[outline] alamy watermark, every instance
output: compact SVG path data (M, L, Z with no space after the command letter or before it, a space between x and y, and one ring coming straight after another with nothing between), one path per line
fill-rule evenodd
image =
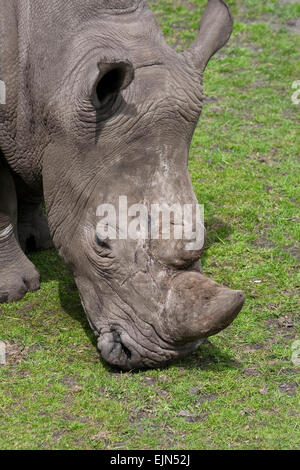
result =
M4 82L0 80L0 105L5 105L6 103L6 86Z
M296 105L299 105L300 103L300 80L296 80L298 81L294 81L292 85L292 88L296 90L293 94L292 97L292 103Z
M129 239L134 240L184 240L186 251L199 250L203 248L205 239L204 216L204 206L195 204L174 204L171 206L165 203L159 204L152 204L149 208L144 204L136 204L129 206L127 196L119 196L119 203L117 208L111 204L102 204L97 209L96 216L100 219L97 224L97 235L100 240L125 240Z

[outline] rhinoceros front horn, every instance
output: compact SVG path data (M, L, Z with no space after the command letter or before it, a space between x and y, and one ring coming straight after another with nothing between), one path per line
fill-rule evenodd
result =
M192 58L194 64L204 71L205 68L208 62L213 55L226 44L230 37L233 29L233 19L228 6L223 0L208 0L208 3L201 20L198 37L187 52Z
M202 338L206 338L215 334L229 326L241 310L245 300L245 295L243 291L230 289L220 285L213 281L196 272L186 272L180 274L173 279L168 293L165 312L165 326L174 341L181 343L196 341Z

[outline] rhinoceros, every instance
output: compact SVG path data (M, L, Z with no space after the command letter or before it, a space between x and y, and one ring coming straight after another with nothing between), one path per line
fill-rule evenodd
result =
M54 245L72 272L91 327L97 337L98 348L105 362L124 370L158 366L190 354L207 338L230 325L242 308L245 298L244 292L222 286L203 276L199 263L204 249L185 249L184 241L176 238L151 240L102 238L97 231L97 208L106 202L117 206L120 196L126 196L129 204L197 204L188 170L188 157L191 140L203 106L203 74L209 60L230 38L233 22L228 6L221 0L209 0L201 20L198 37L188 50L178 53L166 43L154 15L145 0L0 0L0 81L1 85L0 120L0 303L15 301L40 288L39 272L25 254L32 249L48 249Z

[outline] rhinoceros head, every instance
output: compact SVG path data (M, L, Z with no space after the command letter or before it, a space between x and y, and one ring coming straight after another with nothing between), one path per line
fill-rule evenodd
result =
M46 205L54 241L61 254L72 269L89 322L98 339L99 351L108 363L127 370L142 367L154 367L193 351L203 339L220 331L231 323L243 305L245 294L218 285L201 274L198 265L204 244L191 245L192 237L176 238L173 231L169 238L146 236L140 230L136 237L112 236L122 232L119 215L115 226L106 218L107 237L102 234L99 207L115 207L117 215L120 201L126 201L128 207L139 204L149 210L147 221L151 224L151 207L163 204L179 207L197 204L187 168L190 143L201 111L203 100L202 76L210 57L227 42L232 31L232 19L226 4L220 0L209 0L201 22L199 35L189 50L180 55L166 44L155 18L144 1L127 2L73 1L72 18L64 18L65 13L58 14L52 31L44 31L38 59L38 85L35 91L36 102L44 103L42 111L44 131L48 136L48 143L43 154L43 179ZM174 214L171 225L180 225ZM163 228L159 226L159 234L163 236Z

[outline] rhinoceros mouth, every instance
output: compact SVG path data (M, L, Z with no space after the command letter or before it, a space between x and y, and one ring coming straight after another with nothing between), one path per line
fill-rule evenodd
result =
M101 332L99 336L97 345L103 359L111 365L118 367L127 367L130 363L135 362L139 359L137 354L135 350L130 346L126 340L126 334L121 334L113 328L107 331Z
M155 368L164 366L177 359L184 357L190 353L194 352L206 339L203 339L185 344L178 347L172 347L170 343L169 348L163 349L153 345L153 351L145 348L134 340L124 331L117 330L115 326L109 330L101 331L98 338L98 349L102 357L110 366L127 371L135 369Z
M135 369L154 368L160 367L187 356L196 350L208 337L213 335L225 328L235 319L243 305L245 298L243 291L233 291L206 278L198 272L186 271L174 276L170 280L168 292L165 299L164 307L155 323L149 320L144 323L137 311L133 317L133 310L124 299L122 304L118 303L112 296L100 297L100 293L94 288L93 284L84 279L77 281L83 304L90 324L98 339L97 344L98 349L104 361L113 367L127 371Z

